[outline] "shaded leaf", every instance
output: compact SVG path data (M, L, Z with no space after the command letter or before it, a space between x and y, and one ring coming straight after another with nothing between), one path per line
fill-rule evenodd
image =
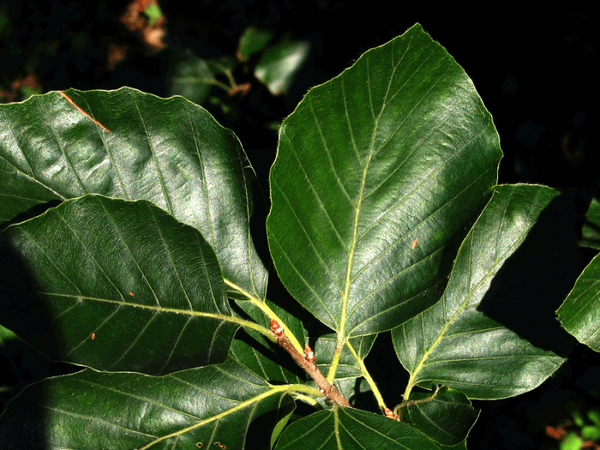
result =
M198 104L202 104L210 93L213 87L217 82L213 73L208 64L204 59L197 56L189 49L175 51L169 62L169 72L167 76L168 89L169 95L180 95L193 102Z
M310 43L306 41L298 41L285 37L274 46L265 51L256 65L254 74L269 90L274 95L279 95L288 91L293 81L296 74L303 64L308 56L310 48Z
M580 245L600 250L600 199L593 197L589 206L582 229Z
M72 103L58 92L33 97L26 102L0 105L0 222L20 220L18 216L34 206L93 193L129 200L145 199L167 211L180 221L199 229L216 252L225 277L260 299L265 295L267 274L254 248L249 231L249 220L252 207L249 185L255 175L238 140L232 132L220 126L206 110L181 97L164 99L129 88L113 91L65 91Z
M254 27L247 27L241 37L236 54L237 58L242 62L245 62L249 60L250 56L261 51L270 42L273 37L273 33L271 31Z
M435 384L447 385L477 399L494 399L512 396L531 390L548 378L564 361L570 345L568 337L556 323L552 305L559 302L576 269L577 253L572 225L572 215L568 214L558 191L540 186L506 185L499 187L461 246L444 295L438 303L393 331L392 336L398 358L411 375L408 390L415 385L430 388ZM570 198L566 202L572 208Z
M471 81L452 57L417 25L384 46L366 52L354 66L332 80L311 90L281 127L278 154L270 175L272 207L267 223L269 244L277 271L288 291L310 312L344 339L388 330L413 317L438 299L455 250L450 243L463 236L464 228L478 214L496 181L498 162L501 156L496 130Z
M154 377L131 373L99 373L88 369L73 375L51 378L29 387L10 404L0 420L0 446L4 449L21 449L42 448L47 450L68 448L125 450L138 449L196 449L199 442L207 449L218 448L217 442L229 449L256 448L268 448L270 432L252 433L254 441L246 442L254 420L289 404L285 386L272 386L235 362L227 361L221 365L183 371L163 377Z
M218 262L212 249L196 229L178 222L174 218L147 201L130 202L92 195L67 201L36 218L8 228L1 233L0 286L4 312L2 322L37 349L50 357L105 370L133 370L156 374L224 361L237 326L232 320Z
M600 255L596 255L583 271L569 294L563 303L557 311L558 317L564 328L580 342L588 346L594 350L600 353Z
M421 450L437 450L441 448L423 434L406 423L398 422L373 413L350 408L335 408L331 410L317 412L294 422L285 429L275 450L323 450L384 449Z
M414 392L406 409L406 417L414 426L433 440L444 446L457 445L464 441L467 437L478 416L478 411L475 410L466 396L460 392L444 386L432 393Z

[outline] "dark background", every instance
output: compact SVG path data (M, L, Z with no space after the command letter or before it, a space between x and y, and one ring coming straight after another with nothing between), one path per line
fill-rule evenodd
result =
M238 114L226 115L207 106L220 122L235 131L248 153L260 179L265 180L275 154L278 135L265 124L288 116L310 87L326 81L348 67L367 49L387 42L417 22L450 52L473 80L498 129L505 156L500 165L500 183L537 183L559 188L576 188L576 209L579 225L600 181L597 128L598 124L598 12L577 7L477 6L468 9L453 3L443 8L424 2L421 8L392 2L293 1L228 1L164 2L160 5L167 19L167 48L151 56L136 35L126 30L119 21L127 3L118 1L83 2L65 1L0 1L0 15L7 19L0 35L0 83L5 91L13 80L34 72L42 92L73 87L80 89L108 89L130 86L162 96L168 95L166 84L170 58L177 49L190 48L200 57L211 58L235 54L241 33L250 25L267 28L280 37L290 31L293 38L311 41L311 53L287 96L274 97L248 74L236 73L236 80L254 82L248 95L229 98ZM529 394L508 400L476 403L483 410L469 443L469 448L503 449L556 448L556 442L544 436L545 425L556 425L564 418L570 401L585 409L600 401L600 357L585 347L577 344L567 364L542 386ZM61 366L12 347L0 351L0 385L13 385L16 389L2 393L1 405L25 384L63 370ZM128 57L113 70L108 70L107 53L111 44L127 45ZM370 362L380 368L380 378L391 379L400 368L373 355ZM582 250L582 264L586 264L594 252ZM379 345L384 348L388 344L383 337Z

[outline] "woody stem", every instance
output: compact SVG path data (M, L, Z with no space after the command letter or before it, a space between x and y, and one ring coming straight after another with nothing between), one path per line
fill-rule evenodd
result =
M341 392L332 384L328 382L319 369L316 363L310 361L293 346L283 331L278 334L274 333L276 337L278 344L286 350L296 362L301 367L306 371L317 384L323 394L341 406L351 407L349 402Z

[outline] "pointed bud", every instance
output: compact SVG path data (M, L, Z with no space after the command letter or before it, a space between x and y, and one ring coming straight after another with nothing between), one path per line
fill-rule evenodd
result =
M397 416L392 410L387 407L384 407L384 412L385 416L392 419L397 420Z
M284 332L284 329L278 321L274 319L270 319L270 331L277 337L283 336Z
M310 363L315 363L315 355L314 353L308 344L305 344L305 348L304 355L307 361L312 362Z

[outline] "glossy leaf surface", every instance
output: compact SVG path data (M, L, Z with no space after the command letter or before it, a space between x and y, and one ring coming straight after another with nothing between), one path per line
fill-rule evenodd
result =
M501 156L496 130L470 79L448 53L417 25L406 33L381 47L366 52L354 66L332 80L311 90L281 127L278 155L270 174L272 207L267 223L269 244L277 271L289 292L309 311L344 338L375 333L393 328L417 314L438 300L454 250L448 244L462 234L464 228L478 213L496 181L498 162Z
M430 388L433 384L447 385L464 393L471 399L493 399L513 396L535 388L561 365L569 349L569 340L555 319L552 305L557 303L568 285L577 257L573 232L560 218L566 216L558 191L540 186L500 186L461 246L444 295L438 303L393 331L392 336L398 357L411 376L408 387L418 385ZM544 282L549 278L554 280L549 289Z
M581 274L572 290L557 312L560 321L565 329L571 334L576 337L578 341L588 346L594 350L600 353L600 257L598 254L588 265Z
M19 214L52 200L59 201L92 193L130 200L148 200L168 212L180 221L198 229L215 249L225 277L254 295L263 299L266 287L266 272L254 249L249 233L249 219L252 207L249 184L254 174L239 142L232 132L220 126L206 110L180 97L162 99L127 87L114 91L66 91L64 96L57 92L33 97L24 103L0 105L0 222L19 220Z
M332 410L319 412L294 422L285 429L275 450L353 450L376 449L429 450L437 450L441 448L423 434L406 423L401 423L383 416L355 409L345 408L336 408Z
M445 446L456 445L463 442L477 419L478 413L473 407L467 397L463 394L447 387L441 387L432 394L420 392L411 395L411 402L407 407L405 417L414 426L429 437L440 444Z
M0 291L3 301L3 323L38 350L50 357L105 370L131 370L156 374L224 361L238 324L233 323L218 262L211 247L194 228L177 222L174 218L147 201L129 202L95 195L67 201L36 218L8 228L0 234L2 241L0 263Z
M73 375L51 378L29 387L10 404L6 412L0 419L0 446L4 449L83 449L140 450L218 448L217 442L227 449L268 448L270 434L262 423L261 429L252 431L253 421L262 415L286 406L290 402L285 387L272 386L235 362L228 361L220 365L182 371L163 377L154 377L131 373L99 373L88 369Z

